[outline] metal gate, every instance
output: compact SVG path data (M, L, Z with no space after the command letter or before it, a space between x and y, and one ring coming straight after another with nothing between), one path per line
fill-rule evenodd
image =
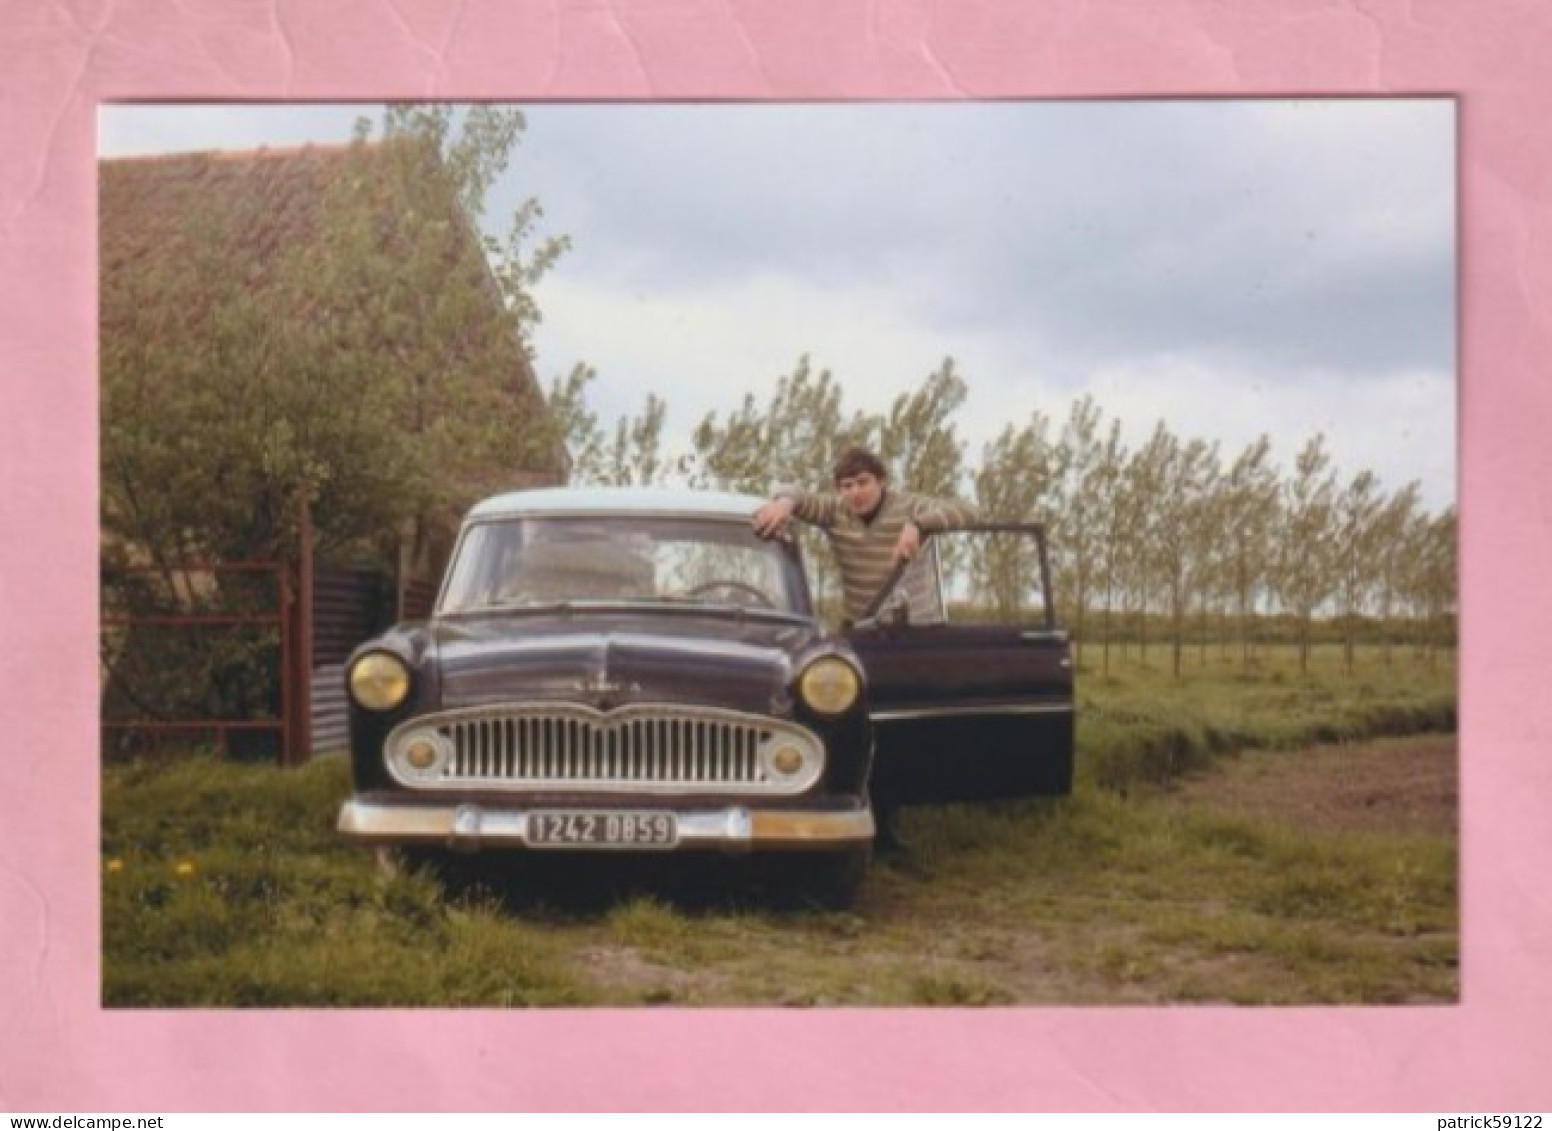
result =
M307 634L304 593L309 584L292 563L277 561L226 561L104 568L102 579L103 752L106 758L123 752L122 736L151 736L153 753L162 751L173 740L212 736L222 757L233 754L233 735L274 734L276 761L289 766L305 762L310 721L305 682L298 680ZM224 654L235 667L259 672L254 683L268 684L262 670L254 668L273 652L276 670L273 712L230 715L192 709L199 698L220 700L220 688L209 686ZM123 670L138 655L154 675L172 680L176 694L152 693L133 687L134 677ZM222 607L231 589L246 591L247 607ZM245 629L273 635L274 641L240 641ZM269 599L253 599L253 590L266 579L273 586ZM224 583L233 578L249 582L233 586Z

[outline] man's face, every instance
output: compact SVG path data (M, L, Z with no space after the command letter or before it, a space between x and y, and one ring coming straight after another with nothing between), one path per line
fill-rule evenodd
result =
M844 501L853 514L863 516L871 513L880 504L883 488L882 482L870 472L865 471L837 480L836 486Z

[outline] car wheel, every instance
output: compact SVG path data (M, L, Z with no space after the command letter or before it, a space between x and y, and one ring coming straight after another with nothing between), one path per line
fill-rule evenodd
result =
M807 901L826 910L844 910L850 908L855 902L866 874L872 853L871 846L806 858L800 862L804 865L798 884L798 890Z

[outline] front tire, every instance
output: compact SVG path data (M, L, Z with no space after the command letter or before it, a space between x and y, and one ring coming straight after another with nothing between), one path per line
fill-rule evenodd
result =
M866 875L872 853L872 845L816 855L805 855L792 861L796 871L795 891L804 902L825 910L838 911L847 910L855 904Z

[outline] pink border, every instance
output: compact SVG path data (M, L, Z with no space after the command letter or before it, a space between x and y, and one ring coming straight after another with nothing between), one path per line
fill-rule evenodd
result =
M983 0L948 7L925 0L731 0L504 0L227 4L218 14L136 0L52 0L8 6L0 54L0 279L0 358L6 395L0 423L0 718L6 719L0 837L0 1109L58 1111L532 1109L1218 1109L1545 1110L1552 1051L1552 916L1548 660L1549 601L1541 554L1552 552L1547 357L1552 276L1552 80L1546 67L1552 9L1533 1L1248 0L1230 4ZM1321 1010L1102 1010L525 1013L471 1012L104 1013L99 1007L94 696L96 499L94 116L98 101L119 98L916 98L1442 92L1461 96L1464 244L1462 451L1464 596L1465 999L1457 1008Z

